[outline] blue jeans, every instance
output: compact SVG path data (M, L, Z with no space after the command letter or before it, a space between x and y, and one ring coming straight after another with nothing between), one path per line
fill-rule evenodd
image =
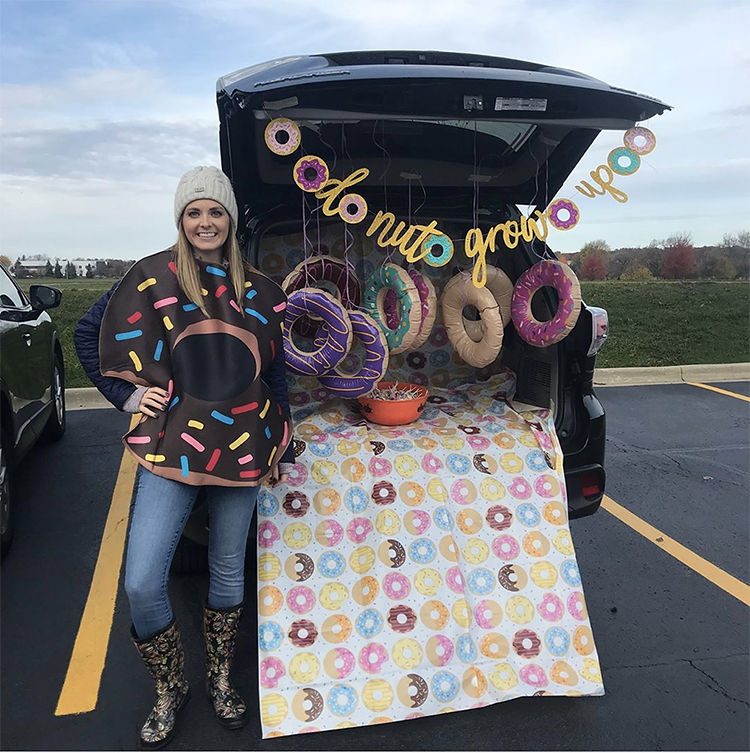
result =
M180 536L193 507L199 488L161 477L141 468L131 516L125 567L125 589L129 600L133 625L138 638L147 638L167 627L174 617L167 591L169 571ZM238 606L244 599L244 568L247 538L258 494L258 487L232 487L208 486L207 491L210 518L208 556L209 564L209 583L208 606L217 609Z

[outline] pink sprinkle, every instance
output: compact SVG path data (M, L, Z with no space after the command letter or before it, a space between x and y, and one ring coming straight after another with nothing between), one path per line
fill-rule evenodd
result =
M127 318L127 321L131 324L133 324L139 320L142 316L141 312L137 311L136 312L131 315L131 316Z
M171 260L168 264L168 268L175 274L177 274L177 271L175 263L172 261Z
M238 458L238 463L242 465L244 465L253 460L253 456L251 453L240 458Z
M286 421L284 423L284 430L283 434L282 443L281 441L282 446L286 444L287 440L288 432L288 425Z
M161 308L165 306L174 304L178 302L178 299L175 297L165 298L157 301L153 304L155 309Z
M215 298L219 298L225 293L227 289L227 285L221 285L215 292Z
M127 438L127 442L131 444L146 444L152 441L150 436L133 436Z
M241 313L241 310L235 300L230 300L230 304L237 312Z
M287 306L287 302L283 302L273 307L274 312L278 313L279 312L283 311Z
M180 435L182 439L194 448L200 452L203 452L205 449L204 445L200 443L197 439L184 432Z

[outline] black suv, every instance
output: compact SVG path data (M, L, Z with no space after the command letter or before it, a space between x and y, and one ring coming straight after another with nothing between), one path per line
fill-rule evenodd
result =
M341 179L361 166L370 169L369 177L354 188L373 207L382 208L385 197L390 211L403 220L421 203L420 216L438 220L440 226L472 227L474 218L485 228L519 216L518 205L544 210L602 130L622 130L671 108L658 100L613 86L576 72L523 61L477 55L424 51L369 51L287 57L256 65L220 78L217 84L222 166L234 185L241 214L240 239L251 261L263 268L263 238L300 223L300 191L290 178L295 158L275 155L264 143L265 126L273 118L285 116L300 125L305 153L321 156L331 167L332 176ZM558 435L563 449L571 518L591 514L599 507L604 489L605 413L593 390L594 358L607 333L606 311L585 305L572 334L558 344L542 349L529 346L507 327L501 361L518 375L516 400L553 409ZM490 261L502 267L513 281L539 258L555 258L547 244L521 242L512 254L495 254ZM538 318L549 318L557 304L547 288L533 300ZM471 268L458 243L455 260Z
M41 436L57 440L64 434L66 422L65 411L64 373L62 349L57 331L46 311L59 305L62 295L60 290L43 285L30 285L28 299L15 282L0 264L0 535L3 557L11 546L14 531L13 518L14 503L12 476L15 467Z

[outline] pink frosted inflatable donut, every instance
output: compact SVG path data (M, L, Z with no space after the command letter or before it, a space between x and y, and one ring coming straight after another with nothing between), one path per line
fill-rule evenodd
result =
M301 145L301 134L298 126L292 121L286 118L276 118L268 123L265 129L264 136L265 143L272 152L278 155L285 156L293 153Z
M311 155L300 158L295 165L293 171L293 176L295 184L304 191L310 193L314 193L320 190L329 179L329 169L325 161L316 156Z
M311 288L303 288L289 294L285 317L285 324L283 336L286 364L289 369L299 374L310 376L317 376L330 372L346 355L351 347L352 335L351 321L347 312L340 303L324 291ZM320 317L324 321L326 338L315 351L305 352L298 349L291 338L292 329L296 321L306 314Z
M370 316L361 312L350 310L349 314L353 335L363 344L366 354L364 362L357 374L348 374L338 367L329 372L318 377L319 382L329 391L344 397L356 397L367 394L385 377L389 361L389 352L385 337L381 330Z
M535 347L545 347L560 341L568 335L576 324L581 308L581 298L580 285L576 276L570 267L557 261L547 260L537 263L521 275L514 288L511 304L511 316L516 329L523 340ZM536 320L531 311L532 297L544 286L552 286L557 292L559 301L557 311L552 319L546 322Z
M299 263L284 280L281 286L287 295L294 291L306 288L316 288L327 289L321 283L330 283L334 290L326 290L341 302L345 309L358 309L361 302L361 286L354 267L344 261L328 255L309 258ZM320 321L314 321L309 317L302 317L294 330L304 337L313 337L316 333L320 326Z

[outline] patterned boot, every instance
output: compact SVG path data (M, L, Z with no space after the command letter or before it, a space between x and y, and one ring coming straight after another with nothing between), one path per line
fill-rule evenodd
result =
M155 705L140 732L141 746L146 749L156 749L167 745L173 737L178 713L186 704L190 696L190 690L184 675L184 652L180 632L174 619L165 629L149 639L139 640L131 627L131 637L156 686L157 699Z
M212 702L219 722L227 728L234 729L242 727L246 722L246 705L234 689L229 678L233 658L238 625L244 604L225 609L214 609L204 606L204 635L207 667L206 686L207 694Z

